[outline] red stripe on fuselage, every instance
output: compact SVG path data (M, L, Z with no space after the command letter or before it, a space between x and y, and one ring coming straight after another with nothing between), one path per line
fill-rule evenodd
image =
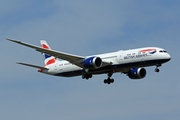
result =
M41 48L49 49L49 47L44 44L40 45L43 47Z
M140 52L152 51L156 51L156 49L148 49L139 51Z

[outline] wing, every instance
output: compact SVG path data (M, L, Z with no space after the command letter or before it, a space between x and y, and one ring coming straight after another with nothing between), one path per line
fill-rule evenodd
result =
M8 40L22 45L35 49L37 51L53 56L57 58L59 58L70 62L71 63L76 65L82 68L87 69L82 65L83 61L87 58L86 57L75 55L70 54L61 52L48 49L44 49L44 48L33 45L19 41L6 38ZM102 67L109 65L113 64L111 62L103 61L102 62Z
M22 45L35 49L37 51L53 56L57 58L59 58L70 62L71 63L72 63L82 68L84 68L82 64L80 64L84 61L85 57L74 55L65 53L52 50L46 49L33 45L19 41L6 38L8 40Z

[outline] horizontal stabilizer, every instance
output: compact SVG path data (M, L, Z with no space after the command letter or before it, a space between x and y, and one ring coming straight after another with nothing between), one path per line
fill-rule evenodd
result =
M43 67L34 65L23 63L16 63L19 64L27 66L36 68L44 70L48 70L48 69Z

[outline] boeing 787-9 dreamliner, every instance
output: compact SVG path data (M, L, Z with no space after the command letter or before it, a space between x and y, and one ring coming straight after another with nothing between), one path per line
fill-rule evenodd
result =
M108 78L104 80L104 84L105 83L109 84L114 82L114 79L110 79L113 74L118 72L126 74L130 79L141 79L145 77L146 75L146 70L142 67L152 66L156 66L155 72L161 71L157 68L159 67L164 63L168 62L171 58L171 57L167 52L167 51L161 48L155 47L147 47L129 50L122 50L115 52L108 53L96 55L86 56L82 56L69 54L62 52L56 51L51 49L47 42L43 40L40 41L41 45L41 47L40 47L19 41L5 38L8 40L34 49L39 52L43 53L44 57L45 66L40 66L23 63L17 63L19 64L32 67L37 68L39 72L51 75L58 76L67 77L82 76L83 79L87 79L92 78L93 75L100 74L107 74Z

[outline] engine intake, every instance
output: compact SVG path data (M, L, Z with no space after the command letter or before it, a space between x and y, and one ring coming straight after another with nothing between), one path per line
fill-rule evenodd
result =
M136 69L131 69L128 73L129 78L134 79L141 79L145 77L146 75L146 70L143 68L134 68Z
M83 65L85 68L92 69L97 69L101 67L102 65L102 59L99 57L91 57L89 58L88 58L83 61Z

